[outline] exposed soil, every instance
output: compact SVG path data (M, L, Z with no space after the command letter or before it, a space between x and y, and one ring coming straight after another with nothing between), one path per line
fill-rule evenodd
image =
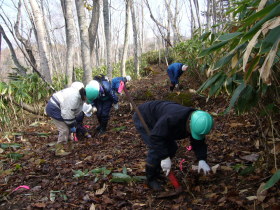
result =
M190 144L188 139L178 141L179 149L173 161L173 170L183 189L180 194L165 198L159 198L160 193L154 192L148 188L144 181L134 181L119 183L112 181L112 173L122 173L125 167L129 176L144 176L145 162L147 149L133 125L132 117L133 111L125 95L121 95L120 100L120 109L116 111L112 108L108 132L102 136L88 139L79 136L79 141L74 142L74 151L66 157L55 157L54 152L54 147L49 143L57 141L57 131L48 117L32 126L27 126L14 131L25 133L1 137L0 143L9 143L9 140L20 144L21 148L12 148L1 150L0 175L0 209L91 209L143 209L280 209L280 187L279 183L270 188L263 196L257 195L257 191L261 184L269 179L274 171L270 171L274 163L272 154L263 158L264 153L270 153L271 147L263 147L261 133L256 119L248 115L237 116L232 112L228 115L217 115L228 106L228 99L221 97L214 98L207 101L205 97L198 95L190 95L193 106L212 113L215 120L215 129L207 136L208 152L208 157L207 161L210 166L217 166L217 171L207 176L198 173L192 167L197 165L193 152L185 149ZM168 78L164 69L153 66L153 72L148 76L140 80L131 82L129 86L129 91L136 104L140 104L145 101L157 99L166 99L170 94L168 87ZM182 90L172 93L179 96L184 93L188 93L187 87L195 89L197 85L195 78L190 77L186 74L181 77ZM100 176L97 181L95 173L85 173L86 176L74 177L79 169L84 172L103 167L112 171L108 176ZM96 116L85 118L85 124L90 126L90 133L94 135L94 129L97 125ZM6 157L9 152L24 154L22 158L16 160ZM173 191L172 185L166 179L165 192ZM21 188L13 192L17 186L28 185L30 189ZM185 158L181 171L179 164ZM54 195L52 201L51 200L50 195ZM258 155L258 160L253 158Z

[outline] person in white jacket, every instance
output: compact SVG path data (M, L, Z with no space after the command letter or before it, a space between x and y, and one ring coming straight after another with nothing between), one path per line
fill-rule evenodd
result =
M70 154L70 152L67 152L69 146L68 143L71 138L71 133L76 133L76 118L83 110L83 105L87 99L87 95L91 96L94 95L98 95L99 88L94 86L91 88L85 89L83 83L79 82L73 82L71 87L61 90L53 94L48 103L46 107L46 111L47 115L51 117L53 121L59 132L58 140L56 146L56 150L55 154L58 156L64 156Z

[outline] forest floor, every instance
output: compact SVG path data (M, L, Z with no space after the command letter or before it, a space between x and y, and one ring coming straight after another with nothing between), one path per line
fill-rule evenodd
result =
M190 144L188 139L178 141L179 150L172 162L173 170L183 189L180 194L164 198L160 198L161 193L155 192L148 188L144 181L133 176L145 176L145 161L147 149L136 130L132 120L133 110L126 96L120 96L120 108L116 111L112 108L108 131L103 136L86 139L80 136L78 141L74 143L74 151L66 157L55 157L54 152L54 143L57 139L57 131L49 118L35 122L24 128L19 128L9 135L1 136L0 189L0 209L154 209L280 209L280 188L279 183L262 194L257 192L261 184L269 179L274 171L268 170L273 163L273 158L263 158L263 153L269 153L271 149L262 147L262 133L259 129L256 117L247 115L237 116L232 112L228 115L217 115L228 106L228 100L222 96L207 100L204 96L190 93L189 88L196 88L196 79L183 74L181 81L182 89L173 93L169 92L168 79L165 71L155 65L151 67L153 73L137 81L132 81L129 85L129 92L137 105L149 100L161 99L165 100L175 99L185 104L190 103L194 107L210 112L214 116L215 126L212 132L207 136L208 152L207 162L214 169L208 177L200 174L194 169L197 164L193 151L189 151L185 148ZM97 125L96 115L85 119L85 124L90 125L90 133L94 135L94 129ZM166 180L165 191L172 192L174 187ZM118 173L123 175L119 179L112 173ZM181 168L179 163L185 158ZM9 146L5 143L18 143ZM30 189L22 187L16 190L20 186L26 186ZM190 100L185 99L190 96Z

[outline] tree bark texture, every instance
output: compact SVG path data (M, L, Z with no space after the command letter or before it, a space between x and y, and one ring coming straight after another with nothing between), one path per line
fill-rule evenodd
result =
M76 4L77 13L78 17L79 27L80 32L81 46L82 60L84 73L83 76L83 83L86 84L92 80L92 72L90 56L90 49L89 38L88 29L85 11L83 0L75 0Z
M93 0L93 3L92 16L89 28L89 35L90 49L91 59L95 58L94 57L94 47L96 40L98 29L99 22L100 10L100 4L99 0Z
M135 72L137 76L137 78L140 74L139 69L139 49L138 32L137 23L135 13L134 5L134 1L132 0L130 5L131 9L131 13L133 29L133 33L134 53L134 66Z
M66 70L67 86L69 87L73 81L74 58L74 54L75 46L74 47L75 41L75 24L72 10L73 2L72 0L61 0L61 3L63 10L65 20L66 42L67 47L66 58Z
M124 44L122 57L121 66L121 74L122 76L126 76L126 72L125 68L126 66L126 62L128 50L129 33L129 28L131 23L130 22L130 11L131 7L130 6L131 2L130 0L126 0L126 8L125 29Z
M106 45L107 69L107 77L108 75L109 79L112 79L112 73L111 56L111 35L110 28L111 30L110 23L110 17L109 19L110 13L108 0L104 0L103 3L103 9L104 27L105 37L106 41Z
M47 40L47 35L43 17L42 13L36 0L29 0L30 6L31 4L32 12L34 17L34 21L36 29L38 40L38 47L40 59L40 68L45 78L48 83L52 83L52 70L51 66L49 62L49 55L50 55L48 47L46 40Z

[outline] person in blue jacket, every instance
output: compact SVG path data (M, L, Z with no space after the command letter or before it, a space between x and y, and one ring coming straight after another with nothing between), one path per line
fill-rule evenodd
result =
M110 81L103 75L99 75L94 77L94 80L99 82L100 86L99 94L97 98L95 100L94 99L92 104L96 107L97 111L96 114L99 124L100 125L96 128L97 134L98 135L100 135L106 132L107 125L109 120L110 116L109 116L112 105L113 105L115 109L118 109L118 98L115 94L115 93L112 89Z
M193 149L198 161L198 173L201 169L206 174L210 172L210 168L206 162L207 154L207 146L205 142L205 135L209 133L213 126L213 118L209 113L180 105L174 102L156 100L154 101L150 101L140 105L138 108L148 128L150 134L148 134L137 113L134 113L133 118L135 126L145 143L149 148L146 161L146 174L148 186L154 190L160 191L162 187L158 179L160 175L161 168L167 177L171 169L171 158L174 157L178 148L176 141L182 139L189 137Z
M124 84L124 85L131 80L131 77L130 76L126 76L124 77L116 77L112 79L112 83L111 81L113 91L117 92L115 93L120 93L119 90L119 88L122 81Z
M177 88L179 83L179 79L180 77L183 73L185 71L188 69L188 66L184 64L180 63L172 63L172 64L168 66L167 72L171 82L170 87L170 91L173 91L175 87Z

